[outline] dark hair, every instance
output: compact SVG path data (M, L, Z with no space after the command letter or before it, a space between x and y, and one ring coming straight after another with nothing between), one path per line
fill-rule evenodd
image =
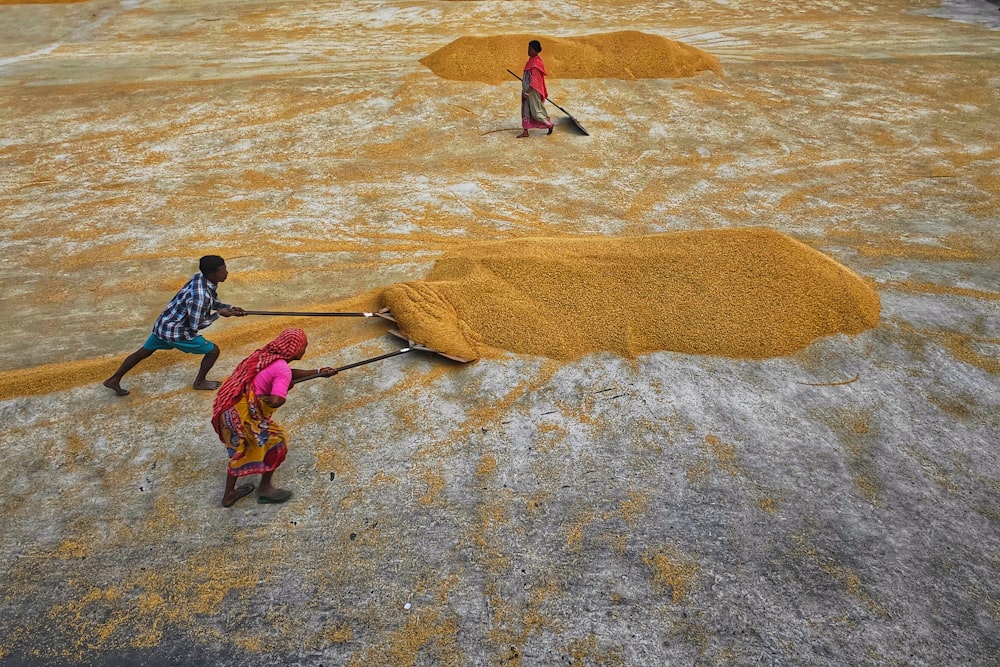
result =
M531 40L529 43L529 47L533 48L535 51L539 52L543 51L540 42L537 40Z
M200 272L204 275L208 275L215 272L216 270L225 265L225 261L221 256L213 255L208 255L200 258L199 265Z

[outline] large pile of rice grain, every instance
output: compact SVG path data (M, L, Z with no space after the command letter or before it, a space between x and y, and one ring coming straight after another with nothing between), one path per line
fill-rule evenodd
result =
M857 334L879 323L880 297L864 279L823 254L776 231L761 228L666 233L619 239L593 238L536 238L477 244L439 259L426 279L389 286L382 295L407 337L437 350L469 359L500 356L504 351L568 360L595 352L610 351L629 358L660 350L741 358L765 358L792 354L819 338L835 334Z
M462 37L423 58L420 62L444 79L493 83L513 80L506 68L520 75L527 58L527 43L535 38L542 43L542 55L549 77L567 79L605 78L631 79L688 77L709 70L721 75L722 71L718 58L694 47L658 36L635 31L622 31L594 35L558 38L524 34L481 37Z

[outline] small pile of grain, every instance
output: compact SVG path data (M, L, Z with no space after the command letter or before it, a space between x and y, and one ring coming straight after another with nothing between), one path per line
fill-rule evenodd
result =
M692 76L708 69L721 75L722 71L718 58L689 45L637 31L624 31L566 38L542 37L535 35L502 35L486 37L461 37L419 61L443 79L497 83L513 80L505 69L520 74L527 59L527 43L535 38L542 43L542 56L550 78L574 79L601 78L637 79L642 78L676 78Z
M404 331L408 338L417 342L434 341L433 348L448 354L474 360L482 356L484 345L479 335L460 318L454 308L428 282L400 283L386 290L382 297L398 323L405 323Z
M601 351L611 351L630 358L658 350L746 358L764 358L792 354L821 337L839 333L856 334L876 325L880 315L879 295L858 275L808 246L766 228L667 233L620 239L590 238L540 238L478 244L439 259L425 281L394 284L382 294L406 336L435 349L466 358L495 357L506 351L566 360Z

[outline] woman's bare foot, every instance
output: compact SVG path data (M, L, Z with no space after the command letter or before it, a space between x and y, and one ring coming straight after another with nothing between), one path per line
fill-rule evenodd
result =
M292 497L292 492L288 490L275 487L272 483L273 471L269 471L261 475L260 482L257 493L257 502L261 504L278 504L283 503Z
M221 385L221 382L217 381L211 381L206 380L202 381L197 381L192 385L194 389L199 390L206 390L210 391L218 389Z
M260 504L277 504L284 503L292 497L292 492L286 489L272 487L266 492L258 492L257 502Z
M103 382L103 386L113 390L117 396L125 396L129 394L129 392L121 387L119 381L112 378L109 378Z
M230 507L242 498L251 493L254 489L254 484L243 484L233 489L225 494L222 500L222 505L227 508Z
M516 136L516 138L525 138L529 137L529 132L525 129L522 133Z

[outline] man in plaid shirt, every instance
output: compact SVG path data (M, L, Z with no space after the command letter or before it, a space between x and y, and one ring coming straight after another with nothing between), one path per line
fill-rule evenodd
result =
M201 336L199 332L214 322L220 316L245 316L245 311L241 308L222 303L217 296L217 285L228 278L228 271L223 258L215 255L201 257L199 264L200 272L191 278L173 298L154 324L152 333L142 347L125 359L114 375L104 381L103 385L113 390L119 396L128 395L128 391L119 386L123 376L139 363L160 349L177 349L187 353L204 355L198 374L192 386L200 390L216 390L221 382L207 380L206 376L219 357L220 349L215 344Z

